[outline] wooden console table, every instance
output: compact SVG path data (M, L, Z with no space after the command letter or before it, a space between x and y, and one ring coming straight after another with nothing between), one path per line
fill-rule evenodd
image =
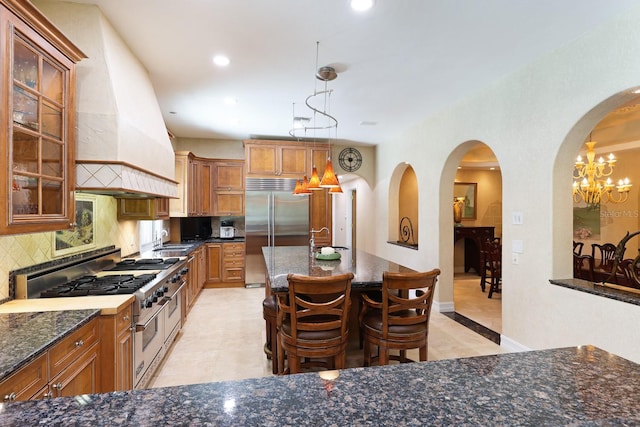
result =
M492 227L454 227L454 243L460 239L464 239L464 271L467 272L472 268L479 274L481 274L481 265L482 261L481 250L484 242L487 238L492 239L494 238L494 231L495 227L491 226Z

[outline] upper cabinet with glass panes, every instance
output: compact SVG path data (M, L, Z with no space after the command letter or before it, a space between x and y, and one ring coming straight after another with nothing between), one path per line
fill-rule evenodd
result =
M3 122L0 146L9 166L3 170L0 186L0 196L9 209L1 210L0 234L11 234L66 229L73 226L74 215L75 109L75 63L85 56L32 5L26 1L0 0L0 5L5 10L0 13L0 27L7 31L0 38L8 41L9 50L4 51L3 69L10 74L3 77L2 82L8 86L2 92L7 97L1 99L0 118Z

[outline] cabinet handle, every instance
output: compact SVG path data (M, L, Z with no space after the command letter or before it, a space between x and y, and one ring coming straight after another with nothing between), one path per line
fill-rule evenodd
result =
M4 396L4 401L7 402L11 402L16 400L17 396L15 392L11 392L11 393Z
M53 397L53 392L51 391L47 392L46 391L43 395L44 400L45 399L49 399Z
M125 315L123 318L124 321L129 321L130 319L129 315Z
M58 391L58 397L62 396L61 395L63 386L61 382L55 384L52 385L52 388Z
M84 344L83 340L82 339L75 342L75 347L77 348L83 346Z

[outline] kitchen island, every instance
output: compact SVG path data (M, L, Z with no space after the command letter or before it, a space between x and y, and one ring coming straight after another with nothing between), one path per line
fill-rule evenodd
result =
M416 363L342 370L334 381L323 380L315 373L112 393L5 404L0 406L0 426L44 425L139 426L205 426L396 425L555 425L636 425L640 423L640 365L591 346L568 348Z
M360 250L342 249L338 248L335 252L340 254L340 259L334 260L321 260L311 255L308 246L278 246L274 247L263 247L262 249L267 270L268 285L267 290L274 293L288 292L287 274L291 273L311 276L322 277L339 275L351 272L355 275L351 285L353 290L361 289L381 289L383 271L398 272L415 272L411 269Z

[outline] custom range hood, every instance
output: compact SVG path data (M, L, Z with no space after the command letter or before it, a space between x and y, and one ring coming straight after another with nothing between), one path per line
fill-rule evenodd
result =
M96 5L47 0L33 0L34 4L70 39L89 57L76 66L77 81L76 92L77 109L76 190L83 192L111 195L118 197L177 197L177 183L174 179L175 159L173 148L160 111L154 91L146 71Z

